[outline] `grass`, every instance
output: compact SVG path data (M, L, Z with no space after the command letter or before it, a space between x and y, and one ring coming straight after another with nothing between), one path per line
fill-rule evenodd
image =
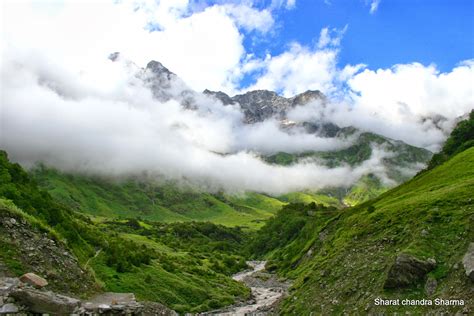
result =
M58 201L77 211L98 217L111 218L128 218L132 217L164 222L208 221L228 226L241 226L254 230L260 228L265 220L272 216L285 203L277 199L266 195L255 193L248 193L243 195L213 194L203 192L190 188L183 188L171 183L155 183L151 180L129 179L109 179L77 174L68 174L40 166L29 173L36 179L41 188L46 190Z
M106 290L116 292L134 292L138 299L156 301L170 307L179 312L200 312L232 304L237 296L244 297L249 294L247 289L241 284L232 280L205 267L198 267L189 256L172 256L172 260L179 263L174 270L168 272L158 260L154 260L151 264L129 272L119 273L114 269L107 266L103 255L99 255L91 264L95 272L105 284Z
M285 244L267 252L270 263L281 275L295 279L290 297L283 302L281 313L304 315L311 311L317 314L336 315L343 313L356 314L368 312L375 313L401 313L408 312L418 314L445 310L449 314L463 309L458 307L439 308L416 306L406 307L402 306L384 307L374 306L374 298L381 297L389 299L428 298L422 282L408 288L386 291L383 286L389 269L398 254L404 252L421 259L434 258L438 265L428 276L437 280L438 286L434 297L466 299L469 306L473 305L469 282L462 269L457 269L469 243L474 239L474 204L472 194L474 187L474 147L457 155L438 167L426 172L370 201L334 214L324 214L309 216L304 212L297 213L306 221L299 235Z
M322 204L327 206L331 206L340 207L341 203L338 198L329 194L316 193L312 192L291 192L293 193L288 193L281 196L278 198L289 203L301 203L308 204L313 202L318 204Z
M121 271L110 265L107 253L101 253L89 262L96 275L103 283L106 290L117 292L134 292L139 299L160 302L180 312L199 312L217 308L232 304L237 298L244 299L249 295L249 290L240 283L234 281L228 276L246 267L245 260L240 254L240 249L245 239L241 230L234 228L228 228L209 223L183 223L167 224L148 221L144 222L138 222L131 220L109 220L100 223L103 230L118 234L123 240L133 241L137 248L145 247L154 259L148 264Z

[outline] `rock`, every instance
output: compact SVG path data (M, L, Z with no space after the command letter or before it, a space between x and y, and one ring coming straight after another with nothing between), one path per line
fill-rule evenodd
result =
M0 307L0 314L12 314L17 313L19 312L19 308L15 305L10 303L7 303Z
M474 242L471 242L466 253L463 258L462 262L465 270L466 276L472 281L474 281Z
M387 278L384 285L384 288L401 288L409 286L418 282L424 279L427 273L433 270L436 265L436 261L433 259L429 259L425 261L418 259L410 255L402 253L398 255L394 263L389 270Z
M37 288L41 288L47 286L48 284L48 282L43 278L33 273L26 273L20 277L20 281L24 283L26 283L33 286Z
M144 306L142 311L143 315L154 315L173 316L179 316L177 315L179 314L174 311L159 303L149 302L144 302Z
M18 278L14 278L6 277L0 279L0 295L3 295L9 292L20 283L19 279Z
M423 236L427 236L428 235L428 231L425 229L424 228L421 232L422 237Z
M122 304L115 304L117 305L113 305L112 304L111 309L117 311L122 311L124 310L126 306Z
M261 122L272 117L276 117L280 119L284 119L286 117L286 113L297 106L306 104L315 100L325 101L325 96L319 91L313 91L309 90L291 98L285 98L272 91L264 90L259 90L251 91L231 97L224 93L211 91L206 89L203 93L220 100L224 105L235 104L239 104L244 113L246 123L252 123ZM324 130L329 128L326 126L303 126L311 129ZM287 120L282 120L283 125L294 124Z
M428 278L425 285L425 291L428 296L432 296L435 292L438 284L437 285L437 280L433 278Z
M26 306L30 312L39 313L56 314L73 314L80 308L81 302L76 299L61 295L30 288L14 290L10 295L12 297L21 304Z

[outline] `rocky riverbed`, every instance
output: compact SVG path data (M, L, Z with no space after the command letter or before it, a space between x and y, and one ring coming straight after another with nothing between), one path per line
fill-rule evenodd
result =
M246 263L252 268L238 273L233 276L234 280L241 282L251 288L251 297L248 301L235 304L225 309L199 314L200 315L239 316L240 315L272 315L279 301L285 296L290 285L288 281L279 280L275 274L272 274L265 271L265 267L266 261L250 261Z

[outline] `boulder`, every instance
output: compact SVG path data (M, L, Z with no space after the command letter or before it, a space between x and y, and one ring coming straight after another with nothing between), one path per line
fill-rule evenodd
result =
M43 278L33 273L26 273L20 277L20 281L24 283L26 283L37 288L41 288L47 286L48 284L48 282Z
M464 256L462 261L465 271L467 277L474 281L474 242L471 242L465 255Z
M80 308L81 304L79 300L47 291L43 291L31 288L26 288L13 291L10 295L12 297L21 304L26 306L30 312L58 315L59 314L64 315L73 314Z
M387 278L384 285L384 288L401 288L409 286L417 283L421 281L425 278L426 274L434 269L436 265L436 261L433 259L429 259L425 261L414 257L414 256L402 253L398 255L394 263L389 270Z
M19 308L15 305L10 303L7 303L0 307L0 314L14 314L19 312Z

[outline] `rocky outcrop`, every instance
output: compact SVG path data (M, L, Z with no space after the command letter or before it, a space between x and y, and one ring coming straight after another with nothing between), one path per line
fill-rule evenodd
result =
M462 262L464 267L466 276L472 281L474 282L474 242L471 242L466 253L463 258Z
M20 288L11 292L9 296L13 298L17 304L22 305L24 310L30 312L48 314L61 314L65 315L69 314L78 313L81 306L80 300L61 295L48 291L43 291L32 288Z
M156 315L177 316L177 313L158 303L152 303L148 302L142 303L136 301L134 294L130 293L105 293L98 295L87 301L82 301L78 299L59 294L43 289L37 289L27 283L23 283L17 278L0 278L0 314L10 314L14 313L33 314L31 313L59 315Z
M66 247L61 241L55 239L52 235L36 226L33 225L23 218L0 208L0 245L6 249L11 249L10 253L9 264L15 263L16 269L20 268L23 271L29 271L42 278L42 280L30 274L23 276L24 280L32 285L40 287L46 286L47 289L66 294L78 295L94 291L97 286L91 273L81 267L77 259ZM3 263L0 256L0 266L4 266L2 274L5 276L16 276L9 271L9 267Z
M239 104L245 115L245 123L252 123L261 122L272 117L282 120L285 118L287 112L298 105L304 105L312 101L317 100L325 101L325 96L319 91L314 91L310 90L290 98L283 97L272 91L264 90L258 90L250 91L244 94L236 95L231 97L224 93L206 90L202 93L220 100L224 105L235 104Z
M409 286L417 283L421 281L426 277L427 273L433 270L436 265L436 261L433 259L429 259L425 261L419 259L407 254L402 253L398 255L394 263L389 270L387 278L384 285L384 288L401 288Z

